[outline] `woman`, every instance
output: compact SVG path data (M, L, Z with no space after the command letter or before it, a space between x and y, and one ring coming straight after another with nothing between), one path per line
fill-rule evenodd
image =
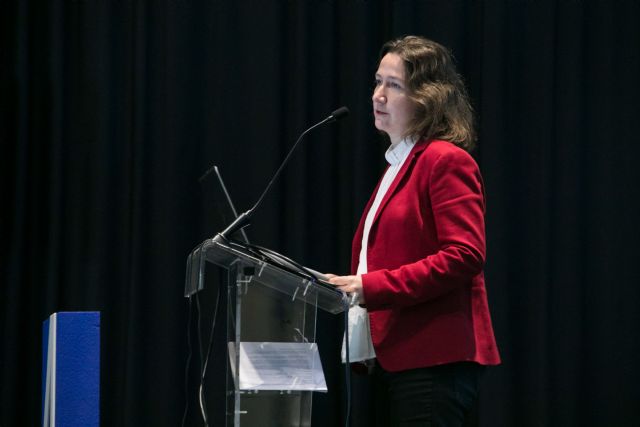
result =
M485 240L484 218L485 204L482 180L476 163L468 153L474 146L473 114L463 84L448 50L439 44L421 37L409 36L387 43L382 47L372 100L376 128L388 136L391 144L385 155L389 165L366 207L353 241L352 254L352 276L331 276L330 281L344 292L357 296L360 306L350 310L350 342L357 353L349 361L361 361L372 367L373 377L385 393L375 403L377 425L413 425L462 426L477 398L479 377L483 366L500 364L491 323L484 282Z

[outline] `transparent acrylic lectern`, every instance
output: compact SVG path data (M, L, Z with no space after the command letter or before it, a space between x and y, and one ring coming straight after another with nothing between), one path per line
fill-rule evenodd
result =
M230 241L218 235L199 244L188 257L185 293L186 298L204 288L205 263L212 263L228 270L227 289L227 340L229 359L227 367L227 426L311 426L312 391L327 391L316 342L316 315L319 308L335 315L349 308L348 298L310 271L281 255L266 249Z

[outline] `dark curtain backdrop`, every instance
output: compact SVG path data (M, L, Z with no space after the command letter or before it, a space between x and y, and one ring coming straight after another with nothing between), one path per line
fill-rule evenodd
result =
M186 255L230 220L213 178L199 184L196 179L213 163L219 165L236 205L244 210L254 202L300 132L342 104L353 111L347 120L316 132L295 155L248 229L253 240L323 271L347 273L351 236L365 203L382 170L385 144L372 127L370 97L378 49L389 38L406 34L426 35L452 48L478 114L479 146L474 154L483 171L488 197L488 293L503 364L486 372L479 412L481 426L639 426L640 279L638 271L638 115L640 111L640 2L635 0L305 1L27 1L3 2L0 18L1 263L0 324L0 426L32 426L40 423L41 323L52 311L99 310L102 314L101 420L104 426L176 426L184 408L184 368L187 352L187 301L182 297ZM345 394L338 359L343 319L321 313L318 338L330 392L314 397L314 426L342 425ZM208 409L219 417L224 390L224 332L219 327L207 385ZM203 335L207 335L215 293L215 285L202 292ZM192 374L188 425L199 425Z

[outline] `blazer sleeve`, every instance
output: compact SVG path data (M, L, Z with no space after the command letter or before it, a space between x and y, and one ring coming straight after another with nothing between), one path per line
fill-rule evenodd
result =
M372 311L412 305L430 300L464 286L471 286L473 277L481 273L485 259L485 227L484 223L485 201L482 180L477 164L469 154L461 150L453 150L442 153L433 163L427 172L428 176L426 189L432 216L437 238L437 251L416 262L409 263L392 270L383 269L362 275L363 288L367 309Z

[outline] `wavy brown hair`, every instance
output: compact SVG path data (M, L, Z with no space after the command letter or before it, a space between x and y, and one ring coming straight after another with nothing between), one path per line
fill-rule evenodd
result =
M415 115L410 123L405 136L413 135L429 139L440 139L449 141L470 152L474 148L476 139L473 112L462 78L456 71L453 56L447 48L431 40L416 36L407 36L386 42L381 48L379 60L389 53L396 54L402 58L405 66L406 83L409 97L416 105Z

